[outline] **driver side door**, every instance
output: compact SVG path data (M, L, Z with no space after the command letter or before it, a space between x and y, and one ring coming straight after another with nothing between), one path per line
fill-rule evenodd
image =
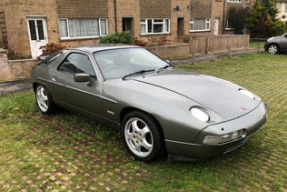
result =
M101 82L96 80L96 75L94 67L88 54L77 52L72 52L60 63L54 71L52 75L52 83L54 94L54 98L55 100L69 108L92 115L100 116L101 112L101 102L102 86ZM74 77L76 73L88 73L91 77L91 82L75 82Z

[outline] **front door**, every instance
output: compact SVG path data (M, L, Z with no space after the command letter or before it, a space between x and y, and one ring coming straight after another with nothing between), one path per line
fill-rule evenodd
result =
M216 35L218 35L219 27L219 19L217 18L218 19L214 19L214 35L218 36Z
M31 54L33 58L37 58L36 57L41 55L42 54L42 50L38 49L42 46L46 45L48 42L47 32L46 19L44 18L29 18L27 19L28 23L29 37L30 42Z
M177 33L178 36L180 36L184 35L184 18L178 18Z

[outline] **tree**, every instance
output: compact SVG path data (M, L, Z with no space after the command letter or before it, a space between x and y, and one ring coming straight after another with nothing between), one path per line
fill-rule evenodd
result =
M229 9L228 14L228 22L230 26L234 29L234 33L237 34L243 34L244 30L246 27L246 18L248 14L249 10L249 8L235 8L233 7Z
M285 32L286 32L286 25L282 24L284 23L275 18L277 13L278 12L275 6L275 4L273 0L256 0L256 1L246 20L247 27L250 31L251 35L251 37L268 37L281 34Z

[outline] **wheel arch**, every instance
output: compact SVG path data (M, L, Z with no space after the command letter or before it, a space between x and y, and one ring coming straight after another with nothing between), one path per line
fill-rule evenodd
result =
M281 49L279 44L277 42L273 42L269 44L268 47L268 48L272 45L276 45L278 48L279 49L278 52L280 52L280 48Z
M164 133L162 129L162 127L160 123L154 116L147 112L137 108L131 107L127 107L123 109L120 114L120 123L122 124L123 121L125 116L129 113L133 111L138 111L146 114L154 120L158 126L159 130L162 135L163 139L165 138Z

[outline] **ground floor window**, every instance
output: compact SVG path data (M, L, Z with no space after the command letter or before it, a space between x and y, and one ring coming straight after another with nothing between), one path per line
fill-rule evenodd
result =
M210 31L210 18L192 18L190 21L190 30L191 32L206 31Z
M60 29L60 33L61 39L85 38L97 37L107 35L107 19L73 19L61 18L60 20L59 18Z
M226 22L226 26L225 30L233 30L234 28L229 20L227 18Z
M168 19L141 19L140 26L141 24L141 33L142 35L149 34L160 34L169 33L170 31L170 20Z

